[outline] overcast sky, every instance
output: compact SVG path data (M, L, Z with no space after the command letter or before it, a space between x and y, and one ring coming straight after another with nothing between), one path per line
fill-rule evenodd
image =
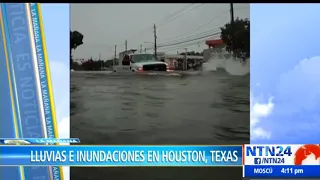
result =
M153 24L155 23L157 27L158 44L171 42L177 39L186 38L194 38L199 36L190 37L210 30L214 33L216 28L223 26L226 22L230 21L230 4L71 4L71 29L81 32L84 36L84 44L78 47L73 53L74 58L91 58L98 59L100 53L102 59L114 58L114 46L117 45L117 57L119 51L125 50L125 40L128 40L128 49L139 49L142 43L143 49L153 46L151 43L143 43L145 42L153 42ZM200 52L206 47L205 40L211 39L219 37L218 35L202 39L183 44L159 48L157 52L164 52L174 54L184 51L185 46L190 51L196 51ZM249 18L250 12L249 4L234 4L234 17ZM148 51L152 54L153 50ZM201 35L206 35L209 33L205 33Z

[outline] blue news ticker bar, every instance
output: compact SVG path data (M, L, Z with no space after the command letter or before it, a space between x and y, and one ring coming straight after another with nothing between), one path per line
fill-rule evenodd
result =
M291 178L311 178L320 177L320 166L318 165L303 165L299 166L291 165L245 165L244 168L244 177L249 178L260 178L264 177L273 178L282 178L286 177Z
M29 166L109 166L242 166L242 146L43 146L39 145L31 146L0 146L0 166L14 166L18 165ZM126 155L128 152L136 154L134 160L127 160L123 159L119 161L120 156L124 158L131 155ZM50 160L46 158L50 153L52 157L58 157L57 154L60 154L62 161L55 158ZM175 153L181 153L185 152L186 159L175 159L178 157L184 158ZM95 157L90 155L91 151L101 157L97 159ZM219 153L214 155L214 159L212 159L212 151L216 151ZM153 153L158 154L159 159L155 158ZM63 158L63 151L66 158ZM236 154L236 157L232 156L232 154Z

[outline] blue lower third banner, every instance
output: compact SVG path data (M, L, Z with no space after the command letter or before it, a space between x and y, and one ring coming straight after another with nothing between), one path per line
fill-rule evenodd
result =
M303 178L313 178L320 177L320 165L299 165L301 166L293 165L269 165L271 166L265 165L245 165L244 168L244 172L243 177L250 178L260 178L264 177L273 178Z
M0 146L0 165L3 166L65 166L242 166L242 146L43 146L39 145L31 146L16 146L6 145L4 146Z

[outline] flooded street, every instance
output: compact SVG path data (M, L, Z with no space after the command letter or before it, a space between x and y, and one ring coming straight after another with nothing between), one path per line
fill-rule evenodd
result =
M201 72L191 75L178 76L148 75L115 75L99 72L71 72L71 137L78 137L83 144L182 144L240 144L249 143L249 75L241 76L232 76L222 70L213 72ZM241 177L242 168L71 168L71 177L75 179L104 179L108 178L117 179L219 179L237 179Z

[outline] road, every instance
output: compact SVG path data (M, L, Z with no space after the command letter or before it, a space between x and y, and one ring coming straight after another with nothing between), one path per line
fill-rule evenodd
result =
M193 144L240 144L249 143L249 127L250 122L249 103L249 75L243 76L232 76L224 72L201 72L196 74L180 76L146 75L112 75L104 73L86 72L71 72L71 136L80 138L82 144ZM242 172L241 168L71 168L71 177L78 180L85 179L143 179L176 179L198 179L240 179Z

